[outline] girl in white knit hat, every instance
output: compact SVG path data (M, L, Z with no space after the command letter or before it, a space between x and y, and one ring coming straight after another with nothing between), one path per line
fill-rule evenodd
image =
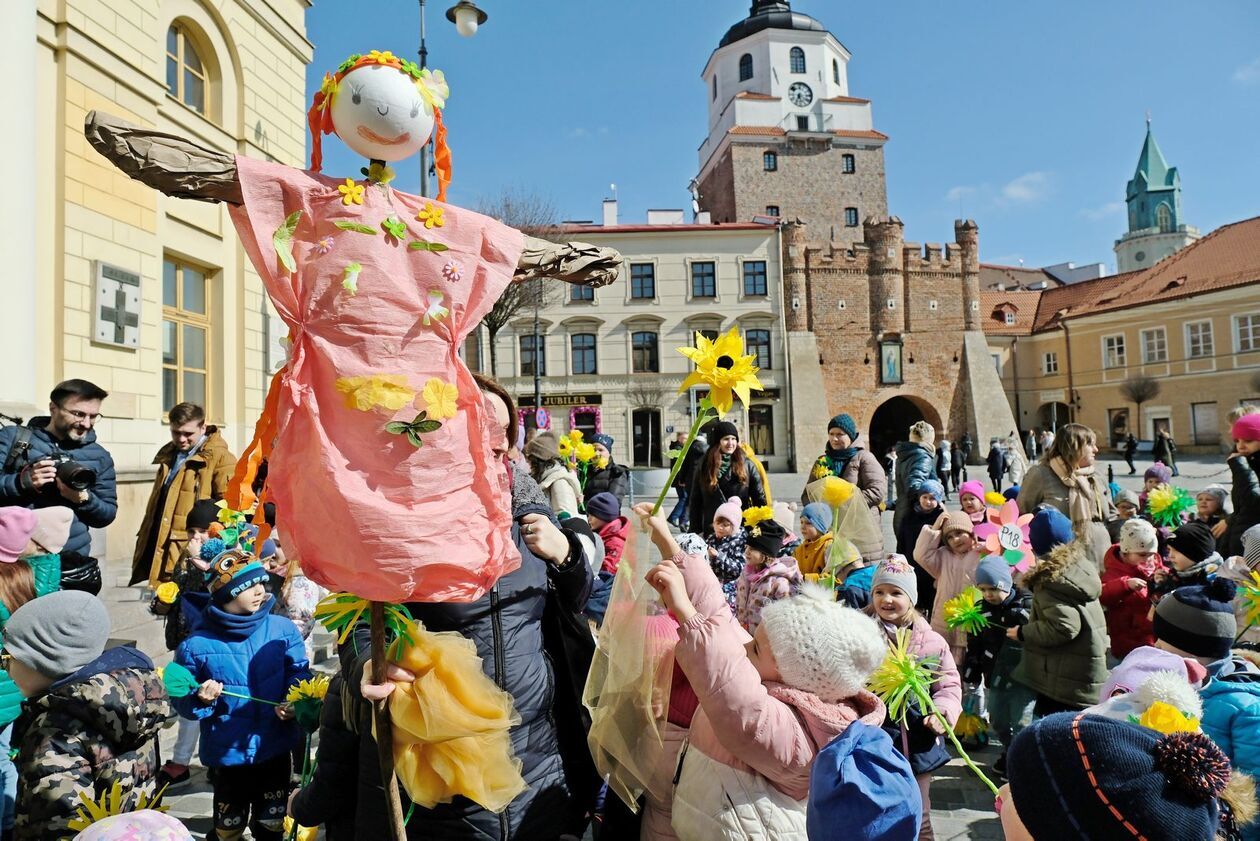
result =
M884 657L885 645L875 620L835 602L831 593L818 587L764 606L761 624L751 640L735 621L705 557L687 554L678 545L662 516L652 516L650 504L635 506L664 559L646 575L680 625L675 659L695 691L700 705L692 723L673 798L672 827L681 841L755 837L804 837L810 769L818 752L856 720L881 727L885 712L883 704L863 685Z

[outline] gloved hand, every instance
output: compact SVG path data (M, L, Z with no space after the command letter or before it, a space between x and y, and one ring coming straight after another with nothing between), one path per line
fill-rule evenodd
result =
M24 699L17 685L12 679L7 672L0 672L0 727L6 726L16 720L21 712L21 707Z

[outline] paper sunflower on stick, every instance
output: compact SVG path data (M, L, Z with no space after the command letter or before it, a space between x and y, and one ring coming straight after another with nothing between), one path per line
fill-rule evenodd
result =
M954 730L931 697L931 686L935 682L937 665L931 658L919 660L909 651L910 631L904 628L899 631L883 662L868 679L868 686L886 705L890 719L905 724L910 711L916 706L925 715L933 715L943 724L948 738L964 762L997 797L998 789L971 759L961 744Z
M757 376L759 370L754 363L755 355L745 355L743 341L736 326L713 341L696 332L696 347L678 348L678 352L692 361L696 367L680 386L679 393L684 393L694 386L706 386L710 393L700 400L697 414L682 448L674 458L670 473L653 508L653 515L659 512L667 493L672 486L689 450L702 428L710 421L724 417L732 408L736 397L746 405L750 402L751 392L763 388Z

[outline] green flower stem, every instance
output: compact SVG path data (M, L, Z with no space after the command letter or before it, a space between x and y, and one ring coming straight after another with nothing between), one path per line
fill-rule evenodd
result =
M988 787L996 798L999 794L998 789L995 785L972 760L957 738L952 727L936 705L928 692L924 691L915 691L920 701L932 712L945 727L947 736L967 767L975 773L984 784Z
M666 496L673 484L691 447L698 435L701 428L710 420L718 415L707 408L703 407L697 412L697 416L692 425L687 438L682 448L674 459L668 478L661 491L652 510L652 516L657 516L664 502Z
M275 706L279 706L283 703L255 697L251 695L223 690L220 695L235 697L246 700L250 700Z

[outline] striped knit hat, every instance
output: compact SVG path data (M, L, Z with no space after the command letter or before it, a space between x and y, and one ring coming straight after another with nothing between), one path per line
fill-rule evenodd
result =
M1217 577L1205 585L1181 587L1163 598L1156 607L1153 628L1155 637L1194 657L1224 658L1228 655L1237 632L1237 623L1231 603L1236 594L1236 585L1230 580Z

